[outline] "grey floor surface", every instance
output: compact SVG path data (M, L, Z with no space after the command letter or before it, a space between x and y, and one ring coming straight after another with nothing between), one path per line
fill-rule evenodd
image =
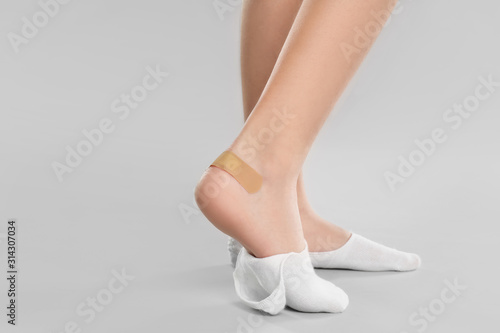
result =
M2 91L0 118L0 276L1 332L82 332L109 333L156 332L273 332L301 332L446 333L493 332L499 325L500 295L498 284L500 169L500 87L495 90L455 129L442 117L453 104L472 100L482 77L500 81L500 49L498 41L500 3L496 1L414 1L404 0L322 130L308 157L304 170L310 201L322 216L362 235L398 249L419 253L423 259L422 269L408 273L372 273L337 270L317 270L319 275L345 289L352 303L344 314L304 314L289 309L277 316L264 316L244 306L235 294L226 247L226 237L207 222L194 205L192 191L203 170L232 140L243 123L238 67L238 31L240 4L219 16L210 1L188 0L160 1L70 1L16 53L7 37L0 43L0 87ZM18 326L6 325L6 220L14 216L18 222ZM115 127L60 183L52 166L53 162L65 163L67 145L75 149L85 137L82 131L96 128L104 117L111 120ZM408 158L417 148L415 141L427 139L437 127L448 137L392 192L383 174L397 171L399 155ZM170 73L128 116L113 112L113 101L141 84L148 67ZM0 30L4 34L21 31L23 15L29 17L41 9L33 0L0 3ZM130 277L120 285L115 275L124 272ZM449 286L458 283L462 289L456 290Z

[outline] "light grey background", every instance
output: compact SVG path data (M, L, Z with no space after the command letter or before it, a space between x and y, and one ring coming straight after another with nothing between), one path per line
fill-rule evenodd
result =
M372 273L319 270L318 274L344 288L352 300L345 314L304 314L288 310L275 317L262 316L241 304L235 295L226 248L226 237L210 225L195 207L191 193L202 171L234 138L242 124L242 112L239 69L239 28L241 4L219 17L211 0L130 1L116 0L72 0L16 54L6 36L10 32L20 33L23 16L30 17L41 9L35 0L0 2L0 88L2 92L0 118L0 233L5 233L7 218L16 217L19 224L19 324L15 329L5 325L5 309L2 305L2 332L63 332L65 323L75 320L84 332L395 332L418 332L408 318L421 307L436 305L447 282L457 280L468 288L425 328L425 332L471 332L497 328L500 294L498 290L499 156L500 88L456 131L441 119L445 110L474 93L478 77L491 75L500 82L500 45L498 41L500 2L493 0L463 1L402 0L400 13L394 15L323 129L304 167L310 201L322 216L360 234L396 248L419 253L424 261L420 271L409 273ZM396 170L398 155L408 156L415 148L413 140L427 138L435 127L442 127L450 137L393 193L384 181L384 172ZM61 183L52 171L51 162L64 160L67 145L74 147L83 137L81 130L95 128L102 118L111 118L117 128ZM116 98L141 82L147 67L158 65L171 75L126 119L121 121L109 106ZM79 304L108 286L114 270L124 269L136 278L88 325L75 311ZM6 270L5 238L0 238L2 275ZM7 304L5 278L1 278L0 304ZM243 330L242 322L249 323L256 324Z

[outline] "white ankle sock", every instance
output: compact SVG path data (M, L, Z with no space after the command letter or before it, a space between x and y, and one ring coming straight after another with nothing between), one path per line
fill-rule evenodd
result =
M334 251L322 252L310 252L312 264L317 268L330 268L347 269L367 271L409 271L417 269L421 265L421 260L419 256L415 254L403 252L377 243L367 239L359 235L352 233L350 239L340 248Z
M230 256L231 264L234 268L236 266L237 258L241 249L243 247L238 241L231 237L228 237L228 239L227 248Z
M312 264L315 268L348 269L366 271L408 271L417 269L421 265L421 260L419 256L415 254L407 253L390 248L367 239L359 235L352 233L351 237L346 244L337 250L325 252L309 252ZM240 243L229 237L228 248L233 268L237 260L238 253L242 247Z
M245 248L241 248L238 256L234 273L233 273L236 291L241 300L251 307L273 315L278 313L287 305L296 310L304 312L343 312L349 303L348 297L342 289L316 275L311 263L306 245L305 249L299 253L293 253L280 254L264 258L256 258L248 253Z

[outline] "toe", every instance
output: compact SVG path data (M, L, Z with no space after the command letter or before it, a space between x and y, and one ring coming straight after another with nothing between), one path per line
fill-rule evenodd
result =
M407 257L404 263L400 265L398 271L412 271L418 269L421 265L421 257L416 254L408 253L406 257Z

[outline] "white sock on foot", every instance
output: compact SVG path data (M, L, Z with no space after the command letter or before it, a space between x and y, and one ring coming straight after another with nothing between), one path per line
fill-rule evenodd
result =
M232 266L235 267L236 265L238 255L243 246L236 240L234 238L230 237L228 239L227 248L229 253Z
M304 312L341 312L345 310L349 302L348 297L342 289L316 275L310 260L306 244L306 249L299 253L293 253L280 254L264 258L256 258L248 253L244 247L240 250L233 275L235 283L236 292L243 302L251 307L273 315L278 313L287 305L296 310Z
M417 269L421 265L421 260L419 256L415 254L403 252L383 245L370 240L353 233L350 238L341 248L333 251L323 252L310 252L311 260L315 268L327 268L348 269L366 271L409 271Z
M361 236L353 233L347 243L337 250L325 252L309 252L312 264L316 268L343 269L348 269L366 271L409 271L417 269L421 264L421 260L418 255L404 252L376 243ZM239 242L229 237L228 244L228 249L233 267L235 266L238 254L242 247Z

